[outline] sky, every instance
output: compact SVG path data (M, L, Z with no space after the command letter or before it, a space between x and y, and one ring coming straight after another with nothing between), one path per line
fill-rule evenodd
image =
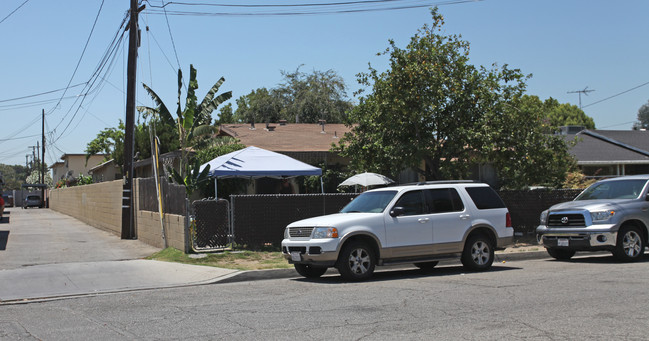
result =
M356 74L368 71L368 63L381 72L387 70L387 57L376 55L388 47L391 38L403 49L420 27L431 22L430 7L437 5L445 20L443 34L457 34L470 44L470 62L477 66L508 65L532 76L527 82L527 93L543 100L552 97L563 103L580 106L580 90L582 108L595 122L597 129L630 130L637 117L638 109L649 101L649 31L646 16L649 11L649 0L608 1L594 0L499 0L465 1L388 0L346 5L283 7L251 7L199 6L195 4L281 5L342 3L341 0L190 0L176 2L149 0L140 15L141 40L137 70L137 105L154 106L141 84L146 84L156 91L172 111L176 109L178 67L188 76L190 63L197 69L199 101L221 76L226 79L219 92L232 91L234 96L228 103L261 87L274 88L283 81L282 71L334 71L346 81L349 98L356 103L353 92L359 89ZM112 46L130 4L129 0L1 0L0 8L0 164L25 164L41 136L41 117L44 110L47 145L45 160L49 166L65 154L84 153L86 146L103 129L117 126L125 117L127 36L118 44Z

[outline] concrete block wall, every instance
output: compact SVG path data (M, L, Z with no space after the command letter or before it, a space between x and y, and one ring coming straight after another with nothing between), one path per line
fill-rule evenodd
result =
M87 185L63 188L51 190L50 195L50 208L80 220L89 225L115 234L121 237L122 181L113 181Z
M142 211L138 210L136 215L138 239L147 244L164 249L164 241L162 237L162 228L160 222L160 217L158 212ZM173 247L180 250L185 250L185 235L184 230L185 220L184 216L169 214L165 214L164 220L166 235L167 247Z
M108 182L103 182L95 184L57 189L52 190L50 194L50 208L80 220L89 225L112 233L121 237L122 194L123 184L121 180ZM138 204L139 200L135 199L135 227L137 239L155 247L164 248L164 243L158 212L140 211ZM167 246L188 252L185 247L185 217L180 215L165 214L165 227L167 235ZM138 198L138 179L134 180L134 198Z

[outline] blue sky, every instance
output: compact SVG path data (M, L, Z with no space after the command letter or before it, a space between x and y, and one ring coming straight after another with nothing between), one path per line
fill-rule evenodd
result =
M552 97L563 103L579 104L579 94L567 92L586 89L596 90L580 97L584 111L594 119L598 129L629 130L636 119L638 109L649 100L649 85L639 86L649 82L649 31L645 17L649 11L649 0L606 1L590 0L487 0L451 4L446 1L398 0L381 6L401 6L438 5L446 20L445 33L461 35L471 46L470 58L474 65L507 64L533 76L528 82L528 93L544 99ZM231 101L260 87L272 88L282 81L281 70L292 71L301 65L304 72L334 70L347 82L349 97L357 89L356 74L367 71L369 63L381 72L387 68L387 58L375 55L388 46L388 39L393 39L402 48L422 25L431 22L429 7L359 13L267 16L193 16L164 15L152 13L163 1L150 0L140 18L142 33L138 64L138 105L153 105L140 83L148 84L174 109L176 101L176 74L179 63L186 75L191 63L198 69L199 99L222 76L227 79L220 90L234 92ZM46 128L48 139L46 162L51 165L64 153L83 153L86 146L103 128L116 126L125 117L126 61L126 39L116 52L113 64L79 105L83 86L38 96L32 96L89 81L116 33L129 5L129 0L105 0L97 18L102 0L2 0L0 4L0 136L0 164L25 164L25 156L41 137L41 110L46 110ZM185 0L192 3L251 4L283 4L314 3L306 0L248 1L224 0ZM166 11L258 12L262 10L168 5ZM316 3L329 3L335 1L321 0ZM88 41L96 17L95 29Z

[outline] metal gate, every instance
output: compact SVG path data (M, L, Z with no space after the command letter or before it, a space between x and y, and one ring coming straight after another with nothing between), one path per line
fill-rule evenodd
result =
M192 202L191 208L193 213L190 220L190 231L193 250L197 252L219 251L231 249L231 244L232 234L230 222L230 210L229 201L222 199L216 200L205 199Z

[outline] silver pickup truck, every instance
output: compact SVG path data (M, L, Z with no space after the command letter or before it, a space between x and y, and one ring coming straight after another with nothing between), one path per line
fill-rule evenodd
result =
M635 261L642 258L647 244L649 232L649 188L647 184L649 180L649 175L634 175L602 180L590 186L572 201L558 204L541 213L540 224L536 230L538 240L546 249L550 256L560 260L570 259L578 251L610 251L619 261Z

